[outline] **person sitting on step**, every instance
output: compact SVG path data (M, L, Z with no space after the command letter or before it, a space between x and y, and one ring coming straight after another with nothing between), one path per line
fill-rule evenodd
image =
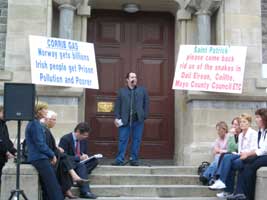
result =
M260 108L262 109L258 109L255 113L256 117L255 120L257 125L259 129L258 134L258 148L255 150L248 152L246 152L242 153L240 159L245 161L245 164L244 169L239 171L236 189L234 195L230 197L227 198L230 200L236 200L241 199L254 200L255 193L256 175L257 170L261 167L266 166L267 166L267 138L266 140L267 134L267 109L265 108Z
M216 128L218 136L219 136L215 141L213 149L214 159L213 161L205 171L203 174L203 177L207 179L206 181L208 182L212 179L217 168L218 163L220 155L223 153L226 153L227 151L228 127L226 123L227 122L221 121L216 124Z
M242 169L244 166L243 160L240 159L240 155L245 152L249 152L253 150L257 149L257 132L253 129L251 127L252 118L250 115L246 114L242 114L240 117L240 127L242 131L239 136L238 142L238 153L225 154L215 174L216 179L217 179L213 185L209 186L209 189L216 190L220 189L218 190L224 189L225 194L224 197L233 193L234 183L235 171L238 170Z
M74 131L70 133L65 135L60 139L59 146L64 149L64 151L70 158L74 167L74 169L78 175L84 179L88 179L88 174L90 174L93 169L98 165L98 161L96 158L88 159L89 158L87 154L88 146L88 141L87 141L89 134L90 130L91 130L87 122L81 122L75 127ZM89 184L82 184L84 185L80 185L80 198L96 199L98 197L90 191L90 189ZM81 161L85 161L86 162L81 162Z
M55 154L57 158L57 162L55 166L56 174L60 185L63 192L64 196L69 198L72 199L79 198L72 194L71 190L70 190L73 184L73 182L75 182L79 184L84 184L89 182L89 180L80 178L75 171L74 172L73 166L67 154L64 153L64 149L60 147L56 146L56 142L51 130L56 124L57 115L54 111L48 110L47 114L41 121L45 131L46 137L46 142L48 146Z

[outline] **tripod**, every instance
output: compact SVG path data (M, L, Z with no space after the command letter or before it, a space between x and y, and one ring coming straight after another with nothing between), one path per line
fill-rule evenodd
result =
M20 189L20 161L21 155L20 140L21 124L21 120L18 120L18 131L17 138L18 136L17 141L17 154L16 171L16 189L12 190L11 193L11 194L8 200L12 200L13 197L17 197L17 200L19 200L20 193L24 199L27 200L28 200L28 199L25 194L23 190Z

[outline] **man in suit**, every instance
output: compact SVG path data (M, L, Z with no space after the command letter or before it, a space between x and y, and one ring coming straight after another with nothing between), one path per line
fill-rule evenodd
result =
M129 72L126 76L127 87L121 88L119 89L117 98L115 104L115 119L114 123L119 129L119 144L118 153L115 160L111 165L124 165L125 163L124 158L128 143L131 131L132 133L132 142L130 160L130 165L135 166L139 166L139 153L142 137L144 126L144 120L147 119L149 110L149 97L147 91L144 87L137 86L137 75L133 72Z
M65 153L69 155L70 159L73 163L74 169L80 177L84 179L88 179L88 174L90 174L93 169L98 165L98 160L95 158L91 159L86 162L82 163L79 162L88 159L87 150L88 150L87 139L89 135L90 129L89 125L85 122L81 122L75 127L74 132L72 132L63 136L60 140L59 147L63 148ZM91 199L95 199L98 197L90 191L90 188L88 184L83 184L81 185L80 186L80 197L83 198Z

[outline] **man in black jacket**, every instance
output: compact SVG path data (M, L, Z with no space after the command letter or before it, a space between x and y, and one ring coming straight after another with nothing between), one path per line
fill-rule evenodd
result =
M132 141L130 157L130 165L135 166L139 166L139 152L141 144L144 126L144 122L147 118L149 113L149 97L146 88L141 86L137 86L137 75L133 72L129 72L126 76L127 87L121 88L119 89L115 104L115 109L114 113L115 115L115 119L114 123L119 129L119 146L117 155L115 160L111 165L124 165L125 163L124 158L130 136L132 137Z
M72 162L74 169L80 177L84 179L88 179L88 174L90 174L93 169L98 165L98 160L95 158L91 159L86 162L82 163L79 163L88 159L87 151L88 149L87 139L89 135L90 129L89 125L85 122L81 122L75 127L74 132L64 135L60 140L59 147L63 148L65 153L67 154ZM80 198L94 199L98 197L90 191L90 188L88 184L84 184L80 186Z
M8 129L6 123L3 118L3 106L0 106L0 181L1 183L2 169L7 161L8 161L8 159L14 158L14 157L16 153L16 149L15 149L13 144L9 137Z

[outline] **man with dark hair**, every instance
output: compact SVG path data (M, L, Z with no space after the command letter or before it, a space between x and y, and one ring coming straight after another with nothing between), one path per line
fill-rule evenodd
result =
M0 182L1 184L2 169L7 161L8 161L8 159L14 158L14 157L16 153L16 149L15 149L13 144L9 137L9 134L8 129L6 123L3 118L3 106L0 106Z
M127 87L121 88L119 89L117 98L115 104L115 119L114 123L119 129L119 144L118 153L115 160L111 165L124 165L125 163L124 158L128 143L130 135L131 133L132 142L130 158L130 165L135 166L139 166L139 153L142 137L144 126L144 120L148 118L149 104L149 97L147 91L144 87L137 86L137 75L133 72L129 72L126 76Z
M75 127L74 132L64 135L60 140L59 147L63 148L65 153L69 155L70 159L73 163L74 169L80 177L84 179L88 179L88 174L90 174L93 169L98 165L98 161L95 157L85 162L80 163L80 161L83 161L88 159L89 158L87 154L88 146L86 139L87 139L91 130L89 126L86 122L81 122ZM80 197L82 198L93 199L97 199L96 195L91 192L88 184L83 184L81 185L80 186Z

